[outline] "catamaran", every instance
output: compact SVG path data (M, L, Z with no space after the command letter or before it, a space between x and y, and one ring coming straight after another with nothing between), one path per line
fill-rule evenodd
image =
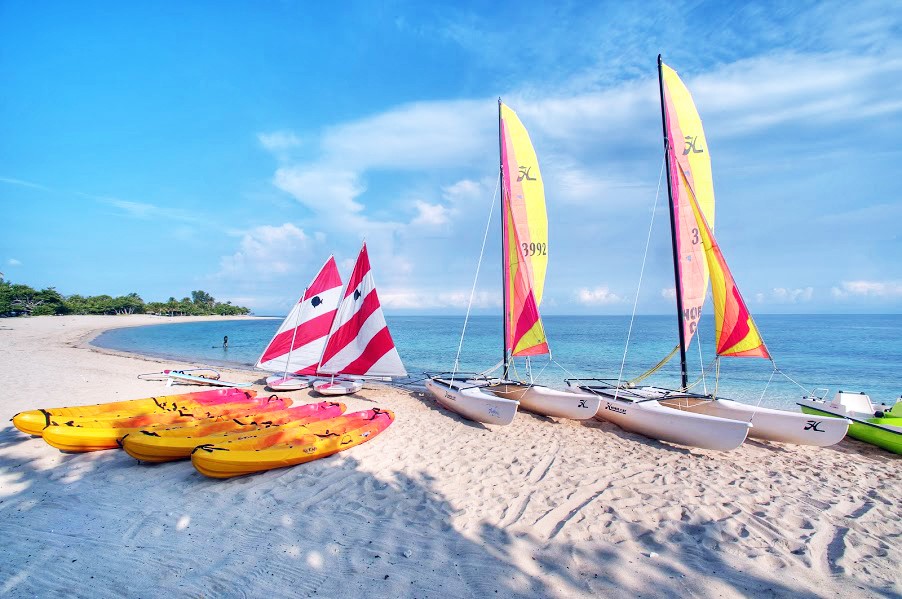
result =
M330 379L314 383L314 389L322 395L344 395L358 392L363 387L363 380L355 377L380 378L403 377L407 374L392 338L381 307L370 266L366 243L364 242L336 313L316 371L321 375L329 375Z
M257 361L256 367L278 374L266 378L267 387L275 391L290 391L306 388L317 379L317 368L341 299L342 282L333 256L330 256L289 313Z
M597 411L600 401L596 398L510 379L510 371L515 357L529 357L550 354L545 331L538 309L542 298L548 258L548 225L543 181L536 154L527 131L514 111L498 100L500 166L503 293L502 373L500 379L461 376L458 372L432 377L425 385L441 405L469 419L485 423L504 425L511 423L519 407L544 415L577 419L591 418Z
M701 121L690 94L675 71L663 63L659 55L658 69L669 202L681 368L681 389L673 390L650 386L637 388L586 379L568 379L568 384L576 383L581 391L603 398L598 417L647 436L680 444L718 450L731 450L743 443L747 436L774 441L820 446L834 445L845 436L850 421L843 419L813 419L808 415L750 405L716 396L689 392L686 350L697 331L710 277L713 298L717 357L744 357L772 359L731 273L713 233L714 197L708 148Z

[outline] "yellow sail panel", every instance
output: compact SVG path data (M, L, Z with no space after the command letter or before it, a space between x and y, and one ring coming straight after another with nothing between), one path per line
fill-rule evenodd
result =
M682 317L685 345L689 346L701 315L707 288L709 274L700 237L699 228L690 206L689 196L694 196L708 223L714 223L714 197L709 154L702 124L691 95L674 70L662 63L662 75L664 87L665 121L670 142L668 150L669 156L673 210L676 227L676 247L678 267L678 275L683 311Z
M704 248L711 279L715 315L716 353L721 356L770 358L769 353L737 286L713 233L693 196L690 196L690 202Z
M510 179L510 184L506 189L509 193L520 244L519 250L527 260L531 284L537 303L541 303L546 275L548 256L548 225L543 181L537 157L527 131L514 111L502 103L501 114L508 150L508 162L505 166Z
M544 191L536 157L527 133L514 112L501 104L501 142L504 210L503 214L505 241L504 248L505 288L507 331L506 348L515 356L526 356L548 353L548 346L538 309L547 266L547 215L545 210Z

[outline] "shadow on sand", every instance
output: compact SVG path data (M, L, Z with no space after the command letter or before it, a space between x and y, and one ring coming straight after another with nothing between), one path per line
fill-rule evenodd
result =
M600 542L574 543L558 540L555 533L546 539L537 538L526 526L512 530L484 521L459 530L452 524L461 511L438 491L437 479L425 472L398 472L384 466L371 467L352 451L300 466L224 481L204 478L185 461L151 466L139 464L119 450L62 456L36 439L7 428L0 430L0 559L0 595L39 596L60 593L100 597L157 595L164 592L190 596L360 596L374 592L379 596L403 597L670 596L706 593L712 580L734 595L817 596L817 589L801 593L797 585L739 570L702 540L718 533L724 522L681 526L678 541L665 545L655 541L652 531L636 528L636 541L645 548L645 553L625 552L616 544ZM586 424L616 434L601 423Z

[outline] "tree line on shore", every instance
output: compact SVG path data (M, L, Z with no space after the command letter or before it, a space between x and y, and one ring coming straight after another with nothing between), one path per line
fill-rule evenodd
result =
M165 302L146 302L136 293L115 297L109 295L85 296L76 294L65 296L52 287L38 290L23 284L15 284L0 278L0 317L76 314L152 314L173 316L192 315L246 315L251 311L245 307L232 305L231 302L219 302L210 294L201 290L192 291L191 296L178 300L172 296Z

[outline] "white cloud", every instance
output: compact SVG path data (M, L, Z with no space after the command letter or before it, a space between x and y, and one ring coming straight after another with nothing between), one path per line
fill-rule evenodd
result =
M285 223L279 226L262 226L256 227L245 233L241 240L239 250L232 255L221 257L219 276L240 279L250 277L255 280L270 279L274 276L297 272L307 264L312 250L318 240L313 238L291 223Z
M20 260L13 258L11 258L7 260L7 264L10 266L19 266L22 264Z
M439 204L430 204L417 199L415 205L418 212L416 216L411 222L411 225L418 226L439 226L448 223L450 210L446 207Z
M447 308L466 309L470 299L470 290L457 290L433 292L414 289L389 288L379 291L379 298L383 306L394 309L424 309ZM501 306L501 300L500 293L484 292L477 291L473 298L473 308L488 308Z
M675 287L670 287L661 289L660 294L662 298L669 299L676 299L676 294Z
M493 151L497 154L496 123L493 102L486 100L462 100L425 102L401 105L382 113L334 126L326 130L320 141L324 161L338 163L346 167L359 170L378 169L415 170L426 168L457 168L463 163L470 164Z
M294 148L301 145L301 139L292 132L283 130L284 131L276 131L268 133L258 133L257 137L262 147L271 152L278 152Z
M620 303L624 301L620 296L610 291L608 287L604 286L600 286L593 289L583 288L576 292L576 300L583 305L607 305Z
M316 214L341 217L349 213L356 213L363 210L363 205L354 200L367 188L360 182L358 174L352 171L334 169L328 166L314 164L279 168L274 175L274 185L288 193Z
M18 186L25 187L47 191L51 191L51 189L43 185L36 183L14 178L4 177L0 176L0 182Z
M813 287L807 287L803 288L797 288L793 289L789 288L774 288L771 293L771 297L776 301L780 303L793 303L808 302L812 300L813 294Z
M147 203L123 200L112 198L105 198L102 201L121 210L130 216L137 218L147 218L156 215L161 215L164 211L158 207Z
M843 281L839 287L832 287L831 294L838 299L843 299L851 297L868 297L888 299L897 298L902 298L902 282L896 281L875 281L859 280L857 281Z
M877 117L902 110L902 101L898 100L902 90L898 77L902 70L902 59L879 56L850 56L843 54L814 54L785 53L742 60L690 79L687 84L706 118L706 125L712 122L720 135L741 135L786 123L823 124Z

